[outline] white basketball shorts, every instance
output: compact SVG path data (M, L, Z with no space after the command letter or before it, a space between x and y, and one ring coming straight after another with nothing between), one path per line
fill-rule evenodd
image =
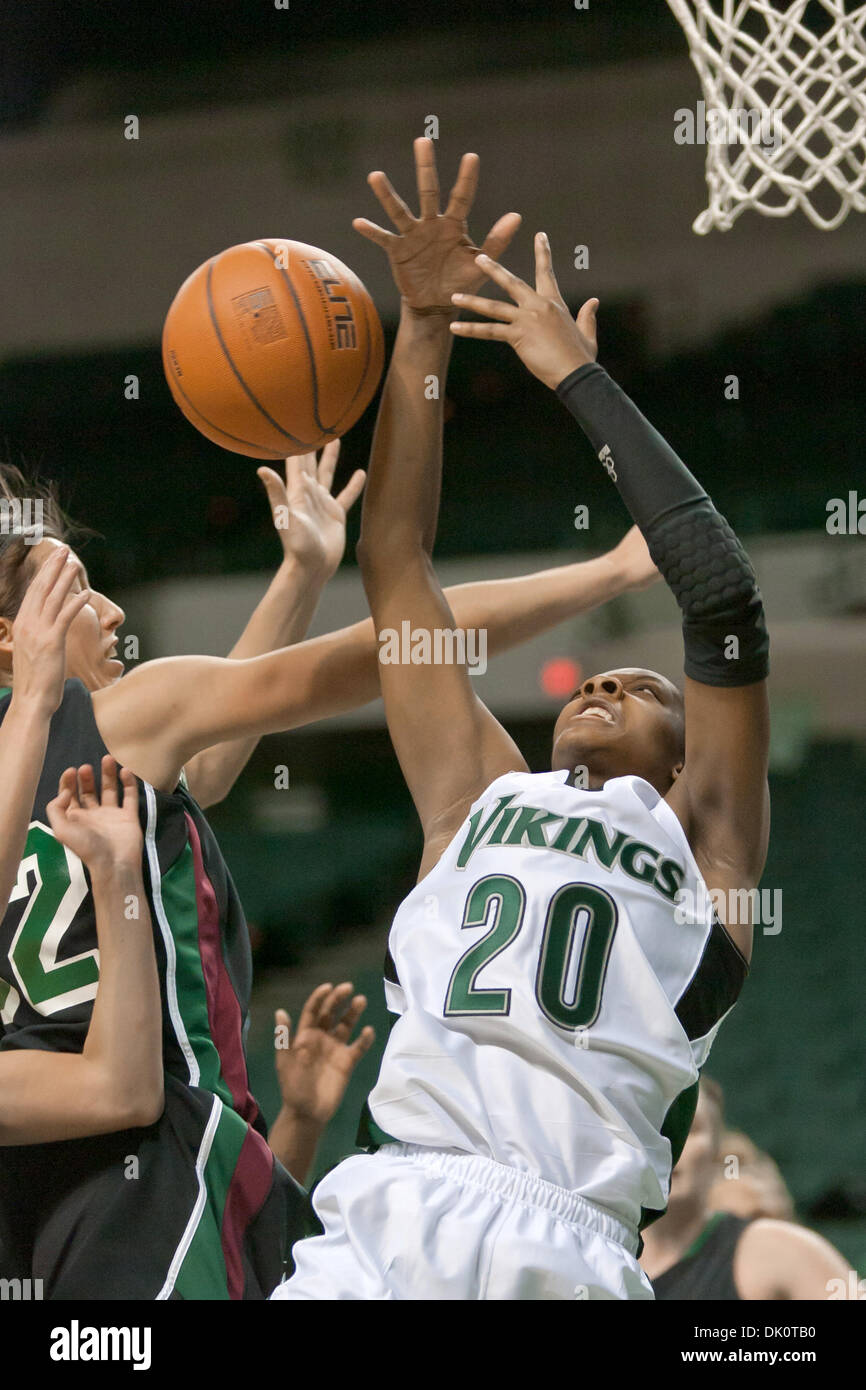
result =
M350 1157L329 1173L315 1190L314 1205L326 1233L300 1241L294 1248L295 1274L272 1293L272 1300L598 1300L653 1299L652 1288L636 1261L637 1236L617 1218L574 1193L480 1156L403 1144L389 1144L373 1154Z

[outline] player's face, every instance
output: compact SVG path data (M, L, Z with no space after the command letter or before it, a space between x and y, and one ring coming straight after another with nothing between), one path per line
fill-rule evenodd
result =
M682 704L679 690L663 676L645 669L629 668L590 677L574 694L561 713L554 730L551 770L587 768L589 787L598 788L609 778L630 774L642 776L665 795L682 765Z
M90 600L76 616L69 628L66 644L66 678L79 678L91 693L112 684L124 673L123 662L116 656L117 640L117 629L124 620L124 610L96 591L92 591ZM53 539L45 539L32 548L34 569L40 567L60 543ZM79 570L71 592L78 592L88 585L87 574L80 560L75 557Z

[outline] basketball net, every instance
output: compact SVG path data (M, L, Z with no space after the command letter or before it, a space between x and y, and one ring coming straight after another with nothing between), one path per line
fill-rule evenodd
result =
M826 231L838 227L852 210L866 212L866 4L849 5L846 0L667 0L687 35L692 61L700 76L705 100L706 173L710 204L692 224L697 233L729 229L748 207L772 217L786 217L800 207L814 225Z

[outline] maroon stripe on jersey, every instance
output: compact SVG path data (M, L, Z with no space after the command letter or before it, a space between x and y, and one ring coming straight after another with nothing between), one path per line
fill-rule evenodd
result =
M245 1283L242 1254L244 1238L251 1221L257 1216L269 1194L272 1185L274 1160L272 1152L264 1139L255 1130L248 1128L229 1186L224 1207L221 1238L226 1270L229 1299L236 1300L243 1299Z
M187 827L193 858L198 924L199 948L205 985L210 1034L219 1055L221 1073L231 1093L234 1109L251 1124L258 1118L258 1107L249 1090L246 1061L243 1044L243 1029L240 1005L226 969L222 953L218 902L214 888L205 870L200 839L193 818L185 812Z

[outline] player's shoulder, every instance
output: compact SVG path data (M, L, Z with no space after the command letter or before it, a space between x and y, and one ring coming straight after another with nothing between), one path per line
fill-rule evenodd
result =
M735 1278L742 1297L756 1299L789 1297L793 1273L805 1279L812 1273L820 1279L831 1273L838 1273L845 1264L841 1256L821 1235L792 1221L769 1218L757 1218L749 1223L740 1236L735 1255Z
M817 1233L792 1221L775 1218L759 1217L751 1221L745 1228L740 1239L740 1246L745 1252L754 1256L760 1254L770 1257L790 1258L800 1253L817 1252L825 1247L826 1243Z

